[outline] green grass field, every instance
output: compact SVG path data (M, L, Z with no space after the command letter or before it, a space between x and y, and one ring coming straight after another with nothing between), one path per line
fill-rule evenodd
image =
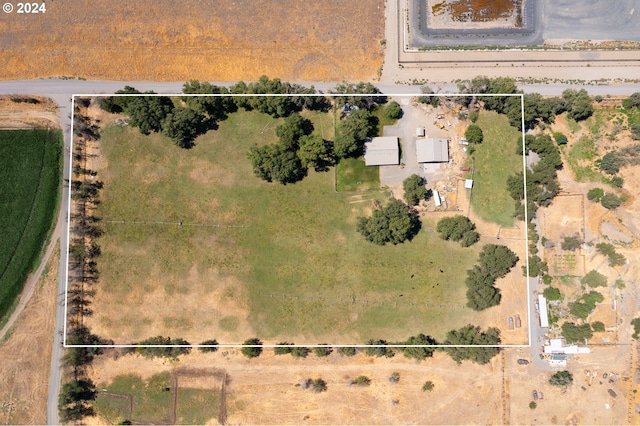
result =
M197 139L193 150L181 150L159 135L141 136L137 130L114 126L104 129L101 148L109 166L100 176L105 182L99 208L106 231L100 242L103 254L99 260L102 293L93 305L101 336L129 341L166 331L170 336L194 339L220 337L221 332L239 332L232 337L236 343L253 336L242 334L242 323L248 321L257 337L270 340L295 339L296 343L358 343L370 338L401 339L422 332L441 338L447 330L473 322L473 312L461 306L465 303L464 271L475 263L479 248L461 248L459 244L443 241L434 233L423 230L414 241L402 245L379 247L365 241L354 229L357 216L370 213L371 201L334 191L333 170L322 174L313 171L301 182L287 186L265 183L254 176L245 153L252 142L275 143L275 120L258 112L240 112L231 115L218 129ZM204 307L216 299L240 301L247 314L230 309ZM107 220L185 222L183 229L175 225L125 225ZM190 226L185 224L223 225L219 228ZM426 222L425 227L434 228L436 223ZM223 226L246 226L242 228L227 228Z
M62 158L62 136L59 131L35 130L22 130L0 131L0 197L3 201L0 205L0 230L2 230L2 241L0 245L0 319L8 315L15 305L16 298L22 290L28 273L37 267L43 247L53 226L59 201Z
M121 397L116 397L99 393L94 405L97 413L113 425L125 420L129 420L133 422L153 423L157 424L166 423L169 419L172 396L171 387L171 377L168 372L155 375L145 382L139 375L127 375L119 376L110 384L100 384L97 388L101 390L106 388L109 393L116 394ZM130 403L126 397L133 397L133 411L130 410Z
M117 424L125 420L143 424L168 424L171 419L171 408L173 396L172 383L170 373L166 372L152 376L146 382L138 375L124 375L116 377L111 384L102 383L98 385L99 392L94 406L98 415L103 418L110 424ZM185 424L202 425L218 416L220 405L220 389L199 389L179 386L177 390L176 407L176 424Z
M516 154L517 143L521 143L521 133L513 127L509 126L507 117L490 111L482 111L476 124L482 128L484 136L483 142L475 146L474 160L474 184L471 197L471 203L474 210L483 219L508 227L513 226L514 222L515 203L507 191L506 183L509 176L523 171L523 163L522 156Z
M376 189L380 188L379 166L366 166L363 156L356 158L351 158L341 159L335 168L336 180L336 190L339 192L364 191Z
M374 109L372 114L379 119L378 126L378 136L383 136L383 126L392 126L397 124L398 120L387 117L386 112L388 104L379 106Z

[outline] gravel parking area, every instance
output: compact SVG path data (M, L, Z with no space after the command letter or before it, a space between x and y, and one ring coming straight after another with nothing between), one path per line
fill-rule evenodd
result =
M449 128L441 129L434 124L437 120L438 110L419 104L410 105L407 98L396 100L401 104L404 114L396 126L384 126L384 136L399 136L401 146L401 162L405 166L380 166L380 175L381 185L387 186L393 190L401 189L402 181L412 174L417 174L426 178L428 182L438 177L441 169L441 164L437 163L431 164L425 168L417 162L416 149L416 130L419 126L425 128L426 137L439 138L450 138ZM446 125L446 120L439 121ZM449 149L452 150L451 143Z

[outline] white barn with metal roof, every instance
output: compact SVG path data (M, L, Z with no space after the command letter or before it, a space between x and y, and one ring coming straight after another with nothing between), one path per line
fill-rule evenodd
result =
M448 140L446 139L426 138L428 139L420 139L416 140L416 151L418 163L428 163L447 162L449 161Z
M367 166L382 165L399 165L399 144L398 137L387 136L385 137L375 137L369 142L365 143L365 154L364 152L365 163Z

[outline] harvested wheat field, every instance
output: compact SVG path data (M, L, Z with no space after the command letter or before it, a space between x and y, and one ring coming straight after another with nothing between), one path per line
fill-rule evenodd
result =
M264 74L284 79L314 81L369 80L376 77L383 61L384 5L383 0L362 0L355 8L351 2L336 1L260 0L245 2L226 0L211 2L188 0L177 2L165 0L141 0L137 2L73 0L58 0L46 3L47 13L24 15L13 14L0 21L0 59L5 65L0 73L0 79L15 79L63 76L81 77L86 79L177 81L193 79L216 81L253 80Z
M45 424L47 399L53 337L59 256L59 249L55 250L46 267L44 278L41 278L37 285L32 298L29 302L11 331L7 340L0 343L0 400L5 404L0 419L7 424Z

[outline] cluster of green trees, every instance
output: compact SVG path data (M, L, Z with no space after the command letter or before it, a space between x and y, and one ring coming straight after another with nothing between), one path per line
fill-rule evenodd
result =
M450 354L454 360L459 363L464 360L470 360L477 363L484 364L499 352L499 348L437 348L432 346L438 345L437 340L430 336L422 334L418 334L410 337L405 341L390 343L382 339L370 339L364 344L369 345L362 350L366 355L372 357L379 357L392 358L398 353L402 353L406 358L420 361L432 356L437 349ZM500 344L499 330L494 328L483 331L478 327L468 325L459 329L450 331L447 335L443 345L496 345ZM274 349L275 355L284 355L289 354L297 358L305 358L312 352L319 357L324 357L329 355L334 351L329 345L323 344L313 348L301 347L288 342L280 342ZM241 352L248 358L259 357L263 350L261 341L256 338L245 340ZM349 357L356 355L360 350L352 346L343 346L336 349L338 354Z
M518 256L512 251L508 247L500 245L489 244L484 246L479 258L479 264L467 271L466 284L468 288L467 293L467 306L475 310L480 311L499 304L501 299L501 294L499 289L494 286L495 282L498 278L504 277L518 261Z
M562 102L556 101L551 102L552 112L555 114L559 114L566 111L568 117L576 121L581 121L590 117L593 113L593 109L592 100L585 89L576 90L574 89L567 89L563 91L561 98Z
M591 201L596 202L600 202L602 206L610 210L614 210L622 204L622 199L615 194L611 192L606 192L601 188L597 187L589 190L587 194L587 198ZM617 178L613 178L612 181L615 179Z
M628 98L623 100L622 104L623 108L628 109L636 108L640 107L640 92L635 92Z
M258 147L253 145L248 155L257 176L268 181L276 181L284 184L298 181L306 175L309 166L318 171L324 171L338 159L362 155L365 140L377 135L379 121L372 113L373 109L387 102L387 98L371 83L346 84L342 83L336 86L332 93L345 94L334 99L337 106L348 105L353 109L338 122L333 143L313 134L309 121L303 124L299 113L303 110L329 111L332 103L312 87L306 87L263 76L256 82L247 84L241 81L228 88L194 80L185 83L182 90L185 95L201 94L206 96L184 96L179 99L173 99L150 92L141 92L129 86L115 93L121 96L104 97L100 99L100 105L104 110L115 113L125 112L130 118L129 124L139 129L142 134L162 133L171 139L176 145L187 149L193 147L195 139L201 134L214 129L231 113L239 109L259 111L277 118L286 117L279 144ZM403 112L398 103L391 103L386 112L390 117L399 118ZM294 96L256 96L264 94L281 94Z
M337 159L343 158L356 157L362 155L365 141L369 138L377 135L379 120L367 109L362 108L351 112L340 119L336 126L334 141L334 152Z
M485 364L499 352L499 348L488 347L472 347L460 348L442 347L438 348L432 347L406 347L393 348L403 353L406 358L421 360L431 357L436 350L444 351L460 364L463 360L470 360L479 364ZM480 327L468 325L459 329L449 331L442 345L497 345L501 342L499 329L490 328L483 332ZM383 340L368 340L367 345L381 345L377 347L366 347L367 356L386 357L392 357L396 354L393 349L385 346L387 342ZM422 334L418 334L409 338L404 342L395 343L395 345L437 345L438 343L433 337Z
M470 124L465 132L465 136L466 140L470 143L477 144L482 143L484 137L482 129L476 124Z
M344 82L336 85L334 89L329 92L338 96L333 97L337 107L342 107L346 105L354 106L360 109L372 110L378 106L387 103L388 99L381 92L377 87L370 83L363 82L355 83L348 83Z
M228 114L240 108L259 111L275 117L286 117L303 109L327 111L331 106L326 97L316 93L314 86L306 87L263 76L256 82L247 84L241 81L229 88L216 86L209 83L193 80L183 84L183 94L188 95L198 94L209 95L200 97L184 96L177 102L166 96L157 95L153 92L141 92L129 86L115 93L119 95L137 95L144 94L149 96L117 96L101 98L100 105L104 110L114 113L126 113L130 118L129 124L138 128L142 134L162 133L173 140L175 144L183 148L191 148L197 136L209 130L216 129L219 122L227 118ZM249 96L254 94L283 94L300 96ZM246 96L228 96L241 94Z
M478 326L468 325L457 330L448 331L444 343L446 345L499 345L501 341L499 328L489 328L484 332ZM496 347L445 347L444 351L450 355L459 365L464 360L470 360L482 365L488 363L493 357L499 353L500 348Z
M419 232L421 225L417 212L411 207L406 205L402 201L392 198L387 205L379 209L375 209L371 217L359 217L357 223L357 231L360 233L369 241L379 245L383 245L390 243L395 245L411 239Z
M529 270L527 275L526 270L526 265L522 265L523 275L531 277L537 277L546 274L548 271L548 264L544 261L537 255L532 255L534 256L529 256Z
M489 78L485 76L478 76L471 80L458 83L458 89L461 94L469 95L455 98L457 102L467 107L474 108L477 102L482 102L485 109L495 111L508 116L510 124L516 128L521 129L521 104L520 97L514 96L482 96L483 94L494 95L506 95L519 93L516 85L514 79L501 77L495 78Z
M612 244L603 242L596 245L596 249L599 253L608 257L608 261L609 265L613 267L618 266L623 266L626 262L626 258L621 254L617 252Z
M464 106L472 106L479 101L483 102L484 109L491 110L507 115L510 125L522 131L522 111L520 98L513 96L498 96L504 95L522 93L517 87L514 80L507 77L489 78L485 76L479 76L471 80L459 83L458 88L460 93L470 95L455 99ZM593 112L591 99L585 90L566 89L560 98L543 98L539 93L527 93L523 95L524 111L524 121L525 129L532 129L540 123L550 123L554 121L556 115L566 112L569 117L577 121L583 120L591 116ZM491 94L496 96L481 96Z
M300 97L308 103L297 105L294 98L266 97L247 97L237 98L236 106L246 108L254 108L262 112L269 113L274 116L286 116L284 123L276 129L280 140L278 144L259 147L255 144L251 147L248 155L257 176L267 181L276 181L284 184L296 182L305 177L309 167L313 167L316 171L325 171L339 159L362 155L364 143L368 138L378 135L378 119L370 112L382 102L386 102L386 96L360 96L352 95L336 98L336 104L341 105L348 104L357 107L338 122L333 143L323 139L320 135L312 134L313 126L310 121L301 117L297 111L303 107L309 109L327 109L328 105L318 99L309 104L310 97ZM380 93L372 84L360 83L356 85L340 84L336 87L336 93ZM253 93L271 93L256 89L251 84L245 89ZM288 103L289 107L274 107L273 102ZM391 114L399 115L401 110L395 112L391 104ZM236 85L230 90L237 92L241 91ZM280 89L279 93L287 93L285 89Z
M609 152L596 162L601 170L610 175L616 175L622 167L636 165L640 164L640 144L634 144L636 145L629 146ZM640 139L640 124L635 124L631 126L632 136L635 139ZM611 184L616 187L622 187L624 182L622 178L618 176L613 176L611 179Z
M535 151L541 158L527 173L527 182L528 220L534 219L537 206L548 206L561 189L557 179L557 170L562 169L562 162L559 150L553 142L550 136L545 134L534 136L528 134L525 138L525 149ZM521 172L508 178L507 183L508 191L516 203L516 217L524 221L524 206L523 202L525 193L524 184L524 174Z
M418 102L424 104L428 104L434 107L434 108L440 105L441 100L439 96L429 96L435 94L434 90L429 86L425 85L420 88L422 95L418 97Z
M276 133L279 137L279 143L260 146L253 144L249 149L248 158L252 165L256 176L268 182L276 181L282 184L293 183L306 177L308 165L313 165L319 168L328 166L331 156L328 143L320 136L312 135L313 125L310 120L303 118L299 113L294 113L285 118L284 122L276 128Z
M431 195L431 191L426 189L425 185L426 183L424 178L416 174L412 174L403 181L404 197L408 205L413 206L418 205L420 201L428 199Z
M258 338L251 338L243 341L243 346L240 352L249 359L257 357L263 352L262 343Z
M592 288L601 287L607 287L607 277L595 270L591 270L581 279L581 283L587 285Z
M591 312L595 309L596 303L601 303L604 299L602 294L596 291L591 291L591 292L584 294L578 299L574 302L568 303L569 310L571 314L580 319L585 320Z
M570 322L566 322L561 327L562 331L562 335L568 343L582 343L586 340L590 339L593 335L593 332L589 324L576 325L575 323Z
M480 236L476 230L476 225L465 216L461 215L457 215L452 217L445 217L438 222L436 229L442 239L456 241L460 242L462 247L468 247L479 241Z
M560 387L564 387L573 384L573 376L571 372L566 371L561 371L557 372L551 376L549 380L549 384Z
M562 300L563 297L559 289L555 287L548 287L544 289L543 293L544 297L548 300L551 301Z
M65 423L70 422L76 422L87 416L92 416L96 414L91 403L97 398L97 392L94 383L89 379L80 379L76 378L73 380L63 384L59 395L58 406L61 421Z
M568 236L564 237L561 243L561 246L562 250L573 251L577 250L584 242L577 234L573 236Z
M156 336L144 340L138 343L134 343L131 347L127 348L123 351L125 354L130 353L136 353L147 358L167 358L173 360L177 360L180 355L187 355L191 352L190 343L182 338L173 338L160 336ZM166 346L158 346L160 345L168 345Z
M282 346L274 347L274 355L280 355L291 354L295 358L306 358L311 352L310 348L299 346L294 346L293 343L282 342L277 344ZM329 352L325 355L323 351L319 351L320 355L318 356L328 356ZM321 349L328 349L326 348L318 348Z

